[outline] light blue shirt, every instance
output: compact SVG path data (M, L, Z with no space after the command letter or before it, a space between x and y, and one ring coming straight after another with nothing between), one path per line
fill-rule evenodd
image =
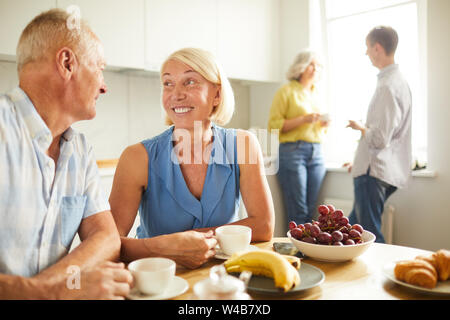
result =
M0 95L0 273L28 276L33 276L55 263L67 253L82 220L98 212L110 210L109 203L101 190L98 169L92 149L88 144L84 136L70 128L65 131L61 139L60 154L55 171L55 163L46 153L52 140L51 132L23 90L16 88L5 95Z
M370 175L398 188L403 188L408 184L411 174L412 161L411 140L412 98L408 84L401 74L397 64L392 64L379 71L376 90L369 105L366 122L367 130L365 136L361 138L356 152L352 170L353 178L366 174L370 165Z
M148 153L148 186L143 195L140 206L140 225L137 230L137 238L144 238L199 228L211 227L226 224L238 220L238 212L240 200L239 167L237 160L236 133L235 129L225 129L213 124L212 128L214 137L209 163L201 197L199 200L191 193L186 184L175 154L172 140L173 126L160 135L142 142Z

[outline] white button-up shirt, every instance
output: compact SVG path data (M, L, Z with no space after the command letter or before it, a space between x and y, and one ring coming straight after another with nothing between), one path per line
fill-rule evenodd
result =
M0 273L32 276L55 263L67 253L83 219L100 212L110 210L109 204L100 187L98 169L92 149L83 135L70 128L65 131L61 139L59 160L56 164L46 153L52 141L51 132L23 90L16 88L5 95L0 95Z
M402 75L397 64L391 64L381 70L378 76L377 87L369 106L365 125L367 129L364 137L361 137L356 153L352 169L353 178L366 174L370 165L370 175L399 188L403 188L408 184L411 174L412 161L411 148L411 131L412 101L410 89Z

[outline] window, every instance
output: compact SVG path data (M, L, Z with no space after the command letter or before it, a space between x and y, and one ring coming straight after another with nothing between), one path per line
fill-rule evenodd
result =
M425 67L426 61L426 1L422 0L409 1L401 0L310 0L311 18L311 46L323 56L325 69L321 81L324 97L324 102L333 120L326 141L323 142L325 158L328 164L340 165L345 162L351 162L360 136L359 132L345 127L350 119L365 121L367 109L375 88L379 70L373 67L369 59L365 54L366 50L365 39L369 31L377 25L389 25L397 31L400 38L395 58L411 89L413 100L412 146L413 150L413 159L423 163L427 162L427 138L426 77Z

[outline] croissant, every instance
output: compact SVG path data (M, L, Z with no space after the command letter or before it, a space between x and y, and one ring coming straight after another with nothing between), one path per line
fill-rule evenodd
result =
M435 269L437 272L437 262L435 258L434 253L433 254L427 255L420 255L414 258L417 259L426 261L432 265Z
M417 259L415 260L401 261L397 263L394 269L394 274L396 278L407 283L420 286L431 289L435 287L437 283L437 273L434 267L428 262L424 260Z
M426 256L424 255L418 256L414 259L418 259L426 261L430 263L436 270L440 281L445 281L449 278L450 274L450 251L448 250L442 249L430 255Z
M439 276L439 280L441 281L445 281L449 278L450 274L450 252L449 250L441 249L434 253L433 255L435 258L437 266L437 271Z

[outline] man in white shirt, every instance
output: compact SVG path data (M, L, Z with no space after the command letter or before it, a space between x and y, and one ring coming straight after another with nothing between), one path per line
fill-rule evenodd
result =
M374 66L380 70L376 89L369 106L365 125L351 119L347 127L361 131L361 136L353 164L349 169L354 179L354 207L349 217L351 224L358 223L376 235L376 242L385 243L381 228L381 220L385 202L393 192L406 186L409 180L411 172L411 124L412 102L411 93L408 84L401 74L398 66L395 62L394 57L398 42L398 36L395 30L390 27L381 26L372 29L366 38L367 54Z
M76 121L94 119L96 99L107 91L102 72L105 65L101 43L84 21L61 10L55 9L43 13L33 19L23 31L17 49L17 61L20 86L0 97L0 299L122 299L129 293L132 276L122 263L115 263L120 253L120 238L110 211L109 203L100 188L98 170L93 152L83 135L74 131L70 126ZM77 232L82 243L69 253L70 246Z

